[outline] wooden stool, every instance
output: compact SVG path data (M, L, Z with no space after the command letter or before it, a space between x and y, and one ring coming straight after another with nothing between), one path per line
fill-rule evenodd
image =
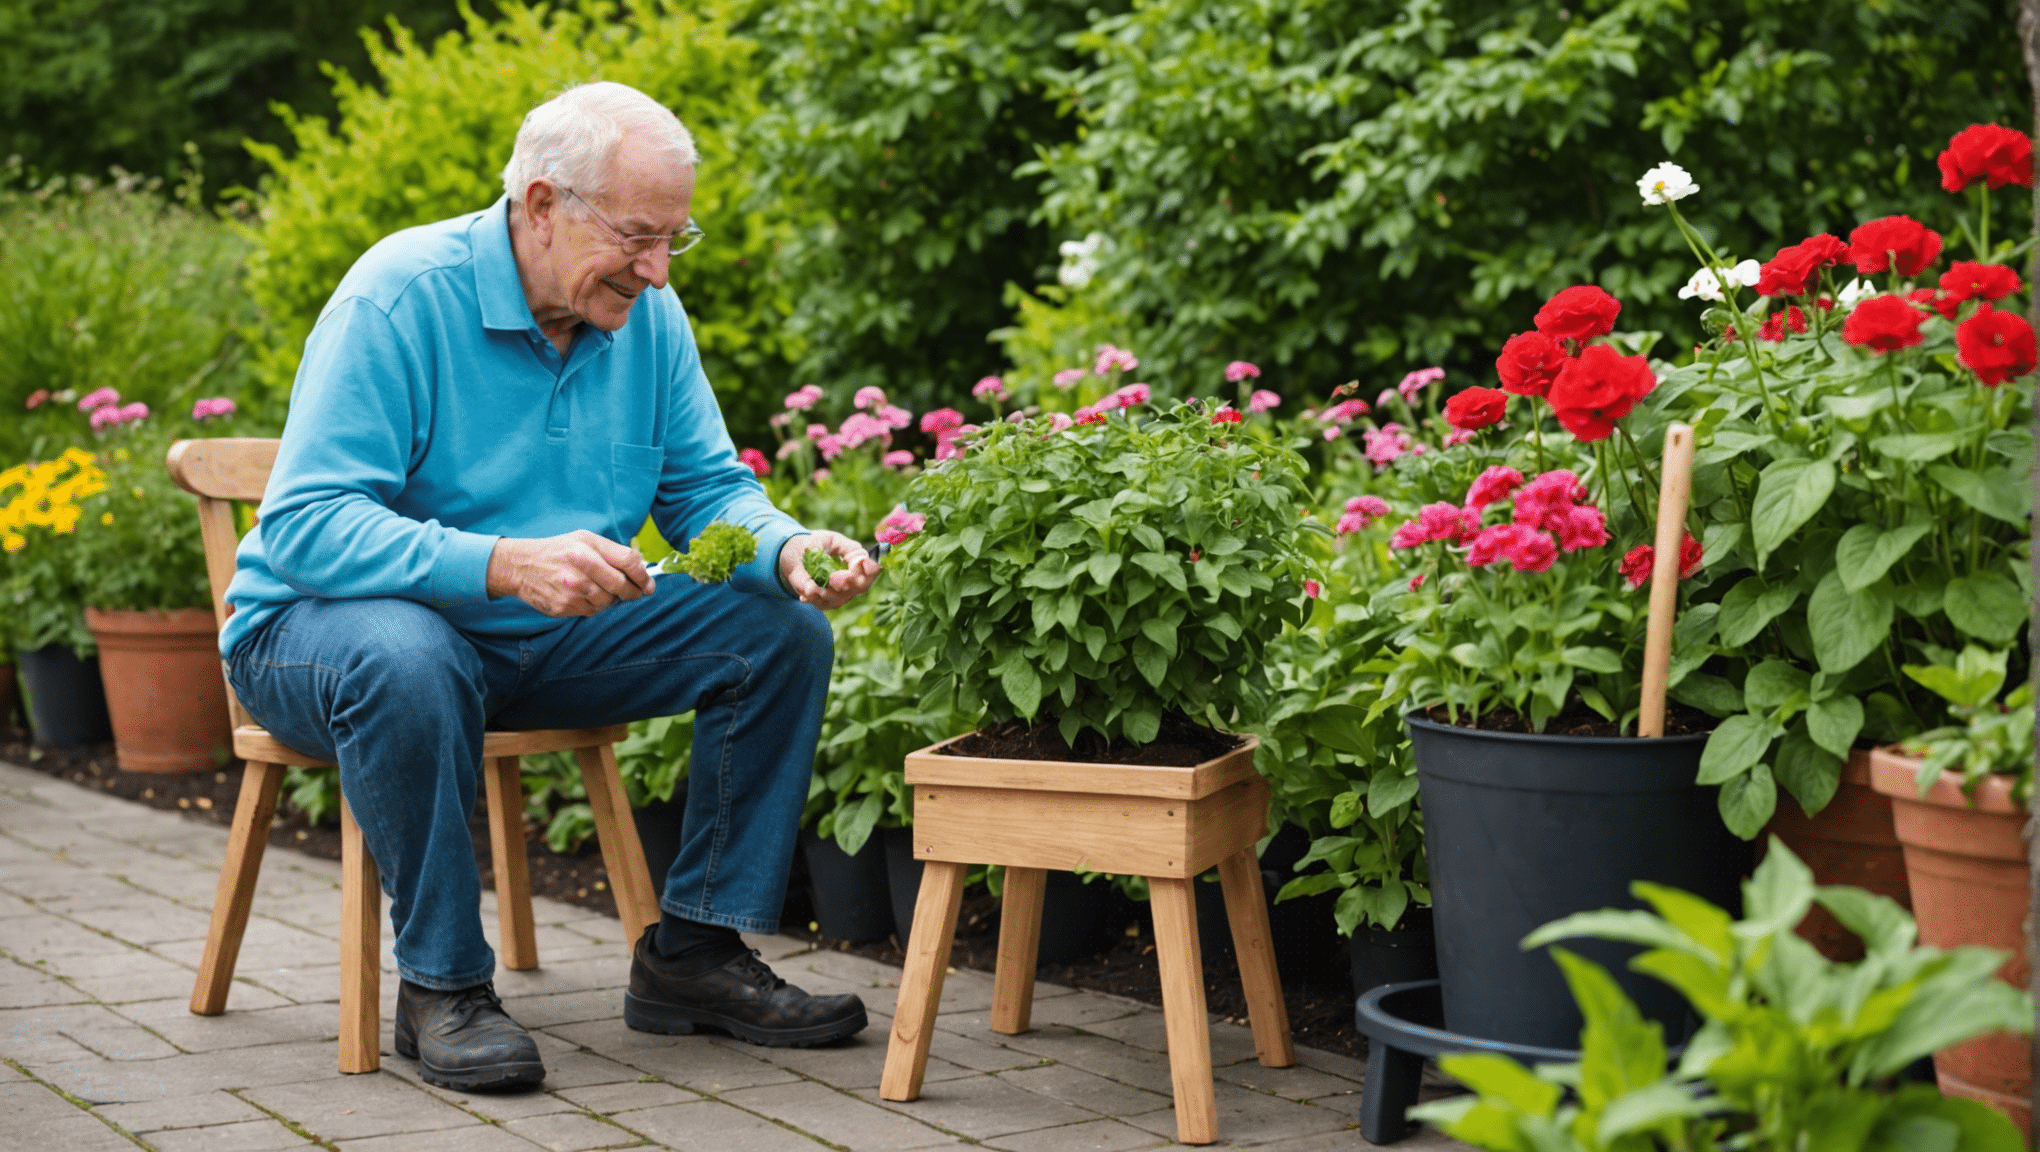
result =
M1264 892L1253 845L1265 834L1270 790L1253 766L1255 738L1240 748L1191 768L986 759L939 754L934 745L905 757L905 778L915 791L914 856L925 864L880 1092L887 1101L912 1101L920 1095L968 865L978 863L1006 866L991 1028L1006 1035L1029 1030L1046 869L1097 871L1146 876L1150 887L1179 1137L1184 1144L1209 1144L1217 1139L1217 1120L1196 912L1190 884L1209 866L1219 868L1259 1061L1269 1067L1290 1067L1296 1060L1270 940Z

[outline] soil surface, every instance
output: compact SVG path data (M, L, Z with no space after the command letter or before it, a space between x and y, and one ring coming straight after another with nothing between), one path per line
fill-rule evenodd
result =
M1156 740L1146 745L1134 745L1120 739L1107 743L1095 731L1080 732L1074 745L1062 738L1058 723L1048 722L1032 725L1018 719L991 724L942 746L936 754L989 758L1182 767L1192 767L1238 748L1245 738L1198 724L1180 713L1164 714Z
M97 791L222 826L230 826L243 774L240 761L230 761L219 770L181 776L119 771L111 743L79 748L45 748L12 739L0 743L0 758ZM1137 904L1130 921L1103 954L1065 964L1042 964L1037 977L1061 985L1118 995L1160 1006L1160 986L1152 921L1145 904ZM1353 1024L1353 998L1346 979L1302 980L1286 975L1283 989L1296 1043L1364 1060L1367 1044ZM613 916L616 911L600 856L592 841L573 855L557 855L545 846L540 824L527 818L525 829L533 893ZM979 886L966 892L951 964L989 972L996 966L998 901ZM815 930L802 853L798 853L781 924L785 933L900 966L905 958L895 940L857 946L824 938ZM337 825L310 825L299 811L280 801L269 832L269 844L337 861L341 844ZM1248 1023L1236 967L1229 957L1208 958L1204 964L1208 1010L1238 1024ZM494 886L483 804L479 802L470 828L484 885ZM1239 738L1193 725L1207 743L1184 764L1195 764L1237 746Z
M1575 702L1564 711L1550 719L1543 730L1543 735L1606 737L1633 736L1633 731L1626 732L1582 704ZM1509 711L1489 711L1475 719L1463 712L1456 721L1444 705L1437 705L1424 712L1425 718L1435 723L1480 730L1527 734L1535 731L1528 720L1519 714ZM1719 722L1707 713L1677 702L1668 702L1664 735L1676 736L1710 733Z

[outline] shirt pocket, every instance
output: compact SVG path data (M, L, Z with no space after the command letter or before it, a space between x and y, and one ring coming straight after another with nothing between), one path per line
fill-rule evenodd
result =
M664 465L664 451L658 447L615 442L611 448L611 491L612 515L622 539L628 541L636 535L648 517Z

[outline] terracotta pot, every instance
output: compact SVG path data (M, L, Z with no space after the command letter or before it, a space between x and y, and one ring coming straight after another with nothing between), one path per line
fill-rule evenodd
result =
M1869 751L1854 750L1845 764L1835 796L1816 816L1808 817L1795 799L1785 793L1767 829L1812 869L1818 884L1855 886L1885 896L1910 910L1912 906L1903 853L1894 829L1891 800L1871 786ZM1865 955L1861 940L1817 904L1795 930L1801 937L1814 944L1826 958L1837 963L1859 960Z
M2024 830L2028 813L2012 801L2010 777L1989 776L1975 790L1974 803L1961 791L1959 774L1945 771L1923 798L1916 785L1919 762L1887 748L1872 752L1871 769L1873 787L1891 798L1895 831L1902 844L1921 942L1943 948L1977 945L2009 951L2012 955L1997 976L2020 989L2029 988L2029 966L2024 929L2031 896ZM1937 1078L1943 1094L1987 1101L2007 1113L2031 1139L2031 1050L2027 1037L2001 1032L1972 1039L1935 1054Z
M231 755L231 735L214 617L207 608L160 611L108 611L86 608L86 621L99 645L99 657L120 768L134 772L183 773L215 769Z

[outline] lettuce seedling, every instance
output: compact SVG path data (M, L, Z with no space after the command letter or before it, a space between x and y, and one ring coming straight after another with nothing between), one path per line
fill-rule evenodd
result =
M719 521L709 525L691 543L687 552L672 554L662 564L663 570L684 573L699 583L708 584L724 583L731 579L737 567L754 559L757 553L757 539L752 532L741 526Z

